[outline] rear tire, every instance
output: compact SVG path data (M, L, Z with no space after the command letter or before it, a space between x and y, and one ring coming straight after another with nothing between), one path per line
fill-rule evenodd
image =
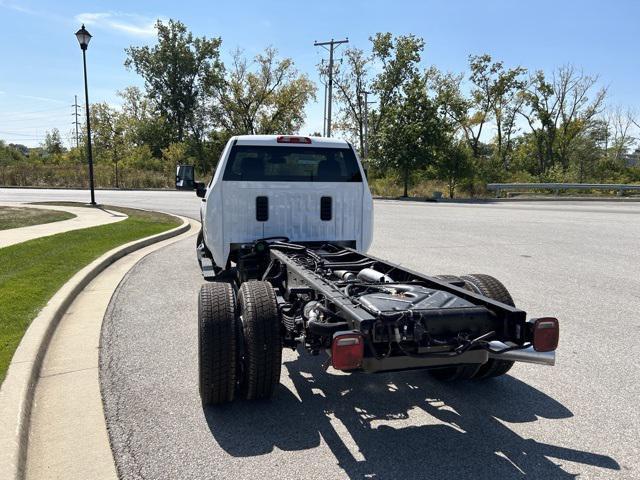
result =
M475 293L477 293L513 307L515 307L515 303L505 286L495 278L491 276L483 274L471 274L460 277L465 281L465 288ZM496 377L506 374L513 366L515 362L490 358L487 362L480 367L473 377L475 379L484 379Z
M434 369L428 371L431 376L437 380L446 382L460 380L467 380L473 378L481 366L477 365L464 365L448 367ZM462 286L464 285L464 281L459 276L451 275L437 275L435 278L451 284Z
M468 380L474 377L482 365L474 365L463 365L451 367L439 368L428 371L431 376L437 380L447 382L459 380Z
M242 324L242 351L240 361L242 376L240 384L240 390L244 398L248 400L270 398L280 381L282 346L281 329L277 302L274 289L269 282L252 280L242 283L239 293L239 301Z
M203 285L200 291L198 305L199 375L199 388L203 406L222 404L233 401L236 384L236 303L235 292L230 284L213 282Z

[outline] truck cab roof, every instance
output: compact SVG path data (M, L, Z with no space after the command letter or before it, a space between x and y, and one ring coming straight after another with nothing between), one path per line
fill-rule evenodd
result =
M231 142L235 140L237 145L251 145L290 146L311 147L336 148L348 148L349 144L347 141L334 138L309 136L289 135L239 135L231 138Z

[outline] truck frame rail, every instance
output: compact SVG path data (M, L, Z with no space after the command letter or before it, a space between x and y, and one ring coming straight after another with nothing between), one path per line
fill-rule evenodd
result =
M483 364L493 357L553 365L554 354L536 352L533 347L535 320L528 320L525 311L470 290L461 279L448 280L423 274L339 244L329 243L292 243L287 238L262 239L241 247L233 280L240 286L249 270L257 279L270 282L276 291L283 320L283 340L285 345L294 348L301 344L312 354L325 350L331 357L336 335L353 334L360 336L364 345L362 357L357 369L370 372L467 364Z

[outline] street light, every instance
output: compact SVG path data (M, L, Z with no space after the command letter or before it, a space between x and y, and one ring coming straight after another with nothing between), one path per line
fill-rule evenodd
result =
M89 168L89 176L91 195L91 205L96 205L95 199L94 188L93 160L92 157L91 131L90 124L89 103L88 94L87 71L86 64L86 52L89 42L92 37L83 24L80 30L78 30L75 34L82 50L83 55L84 77L86 112L87 136L87 148Z

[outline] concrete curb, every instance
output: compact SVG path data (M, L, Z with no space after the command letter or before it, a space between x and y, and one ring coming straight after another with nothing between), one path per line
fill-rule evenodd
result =
M106 253L79 271L57 291L44 308L32 322L26 331L13 357L0 391L0 469L3 478L20 480L24 475L31 409L35 387L44 356L55 329L67 309L86 285L111 264L128 254L152 244L180 235L190 229L190 221L182 216L172 215L181 219L183 223L176 228L120 246Z

